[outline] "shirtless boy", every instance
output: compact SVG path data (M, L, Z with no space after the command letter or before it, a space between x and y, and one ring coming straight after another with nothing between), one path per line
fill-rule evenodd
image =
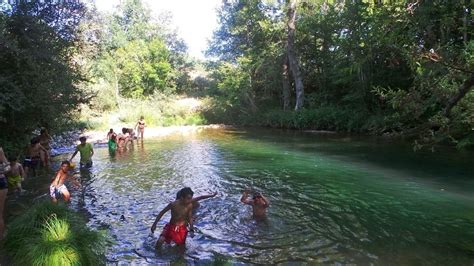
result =
M264 197L261 193L257 192L255 192L251 200L250 197L250 190L246 189L243 193L241 200L242 203L252 206L253 212L253 217L256 219L264 219L266 216L266 210L269 206L269 202L267 198Z
M24 168L25 172L25 176L27 176L30 169L34 170L33 171L33 174L36 175L36 169L41 159L41 153L48 153L48 152L40 143L40 139L36 137L31 140L26 152L26 156L23 163Z
M9 157L10 167L6 174L8 182L8 186L10 191L14 191L18 193L21 193L22 189L21 183L24 179L25 173L23 168L21 164L17 162L17 158L15 157Z
M178 245L182 247L185 243L186 239L188 233L187 224L189 224L190 232L193 233L194 231L192 215L193 203L192 205L193 195L193 191L188 187L181 189L178 193L180 197L175 201L169 204L159 213L154 222L151 228L151 232L154 233L158 222L162 217L165 213L171 210L171 217L170 222L166 224L156 244L157 249L161 248L161 247L164 242L169 243L172 241Z
M68 173L70 165L69 161L63 161L61 164L59 171L57 172L55 176L52 180L52 182L50 186L50 195L52 199L53 202L56 203L61 195L62 195L64 199L66 202L70 201L70 194L64 182L68 179L78 186L80 186L80 183L69 175Z

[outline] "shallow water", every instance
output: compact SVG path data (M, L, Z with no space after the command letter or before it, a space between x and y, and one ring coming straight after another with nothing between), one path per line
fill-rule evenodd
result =
M72 192L76 202L89 214L91 227L108 230L115 242L108 250L107 259L110 264L138 264L168 262L191 262L204 263L212 261L239 263L280 263L284 262L380 264L387 265L413 264L470 265L474 264L474 163L472 153L461 153L446 149L436 153L426 152L413 153L410 146L399 142L387 142L375 139L253 129L225 130L221 129L144 141L143 145L135 145L133 150L111 156L106 148L96 148L95 163L90 172L82 171L84 192ZM186 250L182 252L175 247L166 247L161 254L154 252L153 245L170 214L165 215L153 237L149 235L151 225L158 212L169 203L183 186L191 186L197 195L218 191L218 197L202 201L195 226L199 229L194 238L188 238ZM250 208L238 202L244 187L252 187L267 196L271 202L267 222L252 221Z

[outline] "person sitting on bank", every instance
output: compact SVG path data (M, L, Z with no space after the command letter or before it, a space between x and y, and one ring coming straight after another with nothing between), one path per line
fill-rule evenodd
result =
M65 184L65 180L69 180L80 188L80 183L75 179L71 176L70 176L68 172L70 168L70 161L62 161L60 168L52 179L52 182L50 186L50 196L52 199L53 203L56 203L62 196L66 202L70 202L70 194Z
M94 154L93 145L89 143L86 143L87 138L83 136L79 139L81 143L77 146L75 151L71 157L69 161L72 161L78 152L80 153L80 166L81 168L85 167L88 168L92 167L93 162L92 161L92 157Z
M253 213L253 217L256 219L262 219L266 218L266 210L269 206L269 200L264 197L261 193L257 192L254 193L252 198L250 200L250 189L246 189L243 193L241 200L242 203L252 206Z

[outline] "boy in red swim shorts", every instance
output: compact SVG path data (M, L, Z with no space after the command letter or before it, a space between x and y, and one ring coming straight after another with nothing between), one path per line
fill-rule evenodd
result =
M151 228L151 232L154 233L158 222L162 217L165 213L171 210L171 217L170 222L166 224L156 244L156 248L159 249L164 242L169 243L172 241L178 245L184 245L185 243L188 232L187 225L189 224L190 231L193 233L194 232L192 215L193 205L192 203L193 199L193 191L188 187L182 189L178 192L179 198L175 201L169 204L159 213L154 222Z

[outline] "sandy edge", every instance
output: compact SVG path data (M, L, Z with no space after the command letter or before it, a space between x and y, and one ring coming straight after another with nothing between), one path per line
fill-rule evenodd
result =
M177 133L186 134L194 132L198 132L207 129L215 129L230 128L231 126L220 124L213 124L209 125L189 126L180 126L158 127L149 127L145 128L144 139L147 139L168 136ZM108 131L103 131L93 130L91 131L85 131L82 135L87 137L89 143L102 144L108 142L106 137ZM121 127L116 126L111 128L113 128L115 132L118 132Z

